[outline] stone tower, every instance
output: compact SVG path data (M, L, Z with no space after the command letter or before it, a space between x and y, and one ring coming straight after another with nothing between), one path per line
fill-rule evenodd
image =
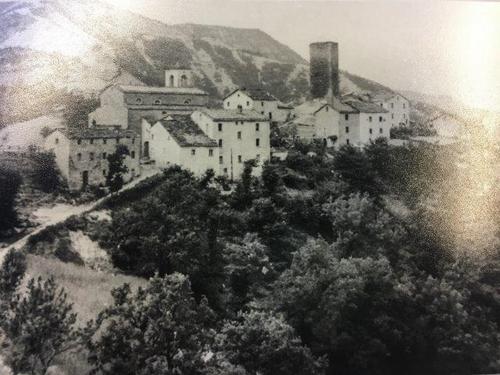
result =
M340 94L339 81L339 65L338 44L334 42L329 41L327 42L318 42L310 44L310 70L311 94L313 98L324 98L328 100L328 102L332 102L334 97L338 98Z
M192 71L189 69L170 69L165 71L165 87L176 88L189 87L193 87L193 82Z

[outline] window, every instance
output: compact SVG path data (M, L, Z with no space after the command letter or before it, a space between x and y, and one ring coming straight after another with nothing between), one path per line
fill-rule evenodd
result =
M135 138L132 138L132 144L135 144Z
M242 156L240 155L238 155L238 163L242 163Z
M329 110L328 106L326 106L325 111L328 112Z
M373 130L371 127L369 130L369 134L373 134Z
M264 106L264 102L262 100L261 104L262 108Z
M181 82L180 86L183 87L188 87L188 79L186 75L182 75L181 78Z
M383 121L383 117L381 116L379 116L379 122L382 122Z
M350 144L350 140L348 139L346 139L346 144L350 145L348 144Z
M218 143L219 147L222 147L223 143L222 139L219 139Z
M78 145L81 145L82 142L81 139L78 139L77 142Z
M130 155L132 159L135 159L135 151L131 151L131 154Z
M117 144L120 143L120 138L116 138L116 142Z
M77 155L77 160L80 161L81 161L82 157L82 155L83 154L79 153Z
M347 125L345 128L345 133L349 133L349 128Z
M372 122L372 116L369 116L369 122Z
M186 99L184 102L184 104L191 104L191 100L190 99Z
M141 98L137 98L136 100L136 104L142 104L142 99Z
M349 114L345 114L345 119L346 121L349 120Z
M107 159L107 154L108 153L104 152L102 154L102 159L105 160Z
M222 130L222 125L223 127L222 123L218 123L218 131L221 132Z
M391 118L394 119L394 114L391 114Z
M237 139L242 139L242 136L241 131L238 131L237 134Z
M259 155L261 154L257 154L256 156L256 160L259 161L261 156Z
M394 103L391 103L391 107L393 110L394 106Z
M92 144L94 143L94 139L90 139L89 143Z
M230 105L230 102L227 102L227 107L231 106Z
M380 134L383 134L383 128L380 128L379 131Z
M174 85L174 76L172 75L170 75L169 79L170 87L173 87Z
M223 171L226 176L228 172L228 171L227 167L226 169L225 167Z
M191 155L195 156L194 155L196 154L196 150L195 149L191 149Z
M213 157L213 149L209 149L209 157Z
M103 144L107 144L107 139L103 139Z
M101 171L103 172L103 176L106 176L106 170Z
M59 144L59 140L57 137L55 140L55 144Z
M256 131L259 131L260 130L260 126L259 123L256 123L255 128Z
M95 155L92 151L89 155L90 162L91 161L93 161L95 156Z
M92 120L92 125L95 126L97 125L97 123L95 119Z
M403 103L403 107L405 110L406 106L405 103Z
M258 137L256 140L256 147L260 147L260 140Z
M250 103L248 100L246 103L247 108L249 105L250 107Z
M223 162L223 156L219 156L219 164L221 164L222 166Z
M157 99L154 101L154 105L161 105L161 100L159 99Z

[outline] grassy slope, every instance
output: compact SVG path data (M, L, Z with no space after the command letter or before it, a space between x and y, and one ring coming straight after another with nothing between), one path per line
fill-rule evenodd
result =
M45 278L49 275L53 276L58 285L65 289L71 302L74 303L74 309L78 316L78 320L80 324L96 317L97 313L110 304L112 300L110 293L112 289L127 283L134 289L147 283L147 280L135 277L117 274L117 275L94 271L87 268L69 263L64 263L56 259L51 259L33 255L28 255L28 265L27 274L31 277L40 277Z

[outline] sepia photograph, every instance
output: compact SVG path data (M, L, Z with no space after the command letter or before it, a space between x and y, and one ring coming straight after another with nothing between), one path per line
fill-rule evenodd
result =
M500 1L299 0L0 0L0 375L500 375Z

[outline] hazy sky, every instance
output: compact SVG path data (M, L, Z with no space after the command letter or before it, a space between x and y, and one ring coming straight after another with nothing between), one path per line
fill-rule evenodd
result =
M172 0L106 0L114 4L168 23L197 23L249 28L259 28L308 59L308 44L313 41L330 40L339 42L341 68L400 90L412 90L432 94L443 94L452 96L474 106L500 109L500 2L432 2L428 1L412 2L379 1L357 2L274 0L270 1Z

